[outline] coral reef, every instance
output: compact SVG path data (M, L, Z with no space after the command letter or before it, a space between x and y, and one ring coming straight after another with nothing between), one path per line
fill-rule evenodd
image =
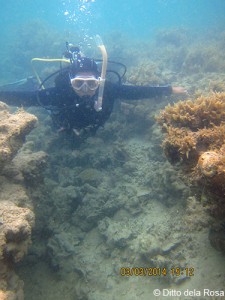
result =
M19 160L19 164L12 160L23 144L25 137L32 129L37 121L36 117L21 110L11 115L6 104L0 103L0 114L1 118L0 125L0 167L1 165L0 174L0 299L9 300L23 300L23 281L19 279L14 270L15 264L19 262L27 252L28 247L31 242L31 230L34 224L33 204L24 186L25 181L22 175L24 170L23 160L21 154ZM29 164L26 164L27 175L29 172Z
M157 117L157 121L161 126L166 135L162 145L165 153L170 162L175 163L179 162L192 184L196 182L202 187L203 185L209 193L211 193L212 198L217 198L217 208L214 207L215 201L213 206L214 214L218 213L223 217L225 214L225 203L224 199L225 193L225 158L224 160L225 151L225 93L212 93L208 96L202 96L193 101L189 100L177 103L172 106L168 105Z
M152 116L158 107L157 103L141 101L140 104L133 103L124 107L126 114L125 116L117 111L112 115L112 119L105 125L104 129L98 131L95 137L89 138L82 144L71 147L55 135L55 144L48 144L54 133L48 132L48 139L44 138L47 133L42 129L47 127L42 121L29 138L29 142L23 148L28 154L32 143L41 147L45 146L48 151L50 161L43 184L35 195L35 224L32 244L24 260L20 265L20 276L25 282L25 294L27 299L52 299L89 299L106 299L116 297L123 290L125 299L135 298L138 291L142 292L141 299L147 299L156 285L165 289L165 285L184 284L186 288L192 286L193 280L185 276L181 277L167 276L159 278L151 277L151 287L146 276L137 281L137 277L120 276L120 268L141 266L170 269L175 266L185 267L198 265L200 277L202 265L199 261L199 255L206 257L210 254L217 256L207 240L210 220L206 208L202 211L202 205L193 197L188 199L189 189L180 179L177 172L163 157L160 143L162 136L159 126L153 123ZM222 274L216 282L216 286L223 286L222 263L218 273ZM203 282L211 282L212 274ZM133 291L126 293L134 285ZM199 242L200 236L204 242Z

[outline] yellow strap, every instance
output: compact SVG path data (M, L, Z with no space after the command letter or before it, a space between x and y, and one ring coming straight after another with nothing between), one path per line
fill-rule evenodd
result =
M40 78L33 64L33 61L51 62L61 62L70 63L70 60L66 59L55 59L39 58L33 58L31 61L31 63L32 69L37 79L38 83L39 81L40 86L41 84L42 83ZM44 86L41 86L42 87L40 88L45 89Z

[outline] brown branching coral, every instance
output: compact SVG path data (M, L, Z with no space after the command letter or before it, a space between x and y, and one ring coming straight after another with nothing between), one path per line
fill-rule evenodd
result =
M207 128L211 127L225 123L225 93L211 93L210 97L206 97L202 96L198 98L194 101L190 100L184 101L180 101L173 106L169 105L160 114L157 118L157 120L160 125L165 125L172 126L180 128L183 127L187 127L193 131L197 131L202 128Z
M205 186L208 191L216 194L224 199L225 195L225 93L213 93L207 97L202 96L193 101L189 100L177 103L172 106L168 105L157 117L157 121L161 126L166 135L162 145L164 150L165 154L171 163L179 162L188 177L194 182ZM225 212L225 202L223 199L224 205L224 214Z
M169 126L164 124L162 129L168 133L162 145L165 153L168 159L172 162L176 162L180 161L189 165L192 165L192 161L195 165L200 153L205 151L210 150L220 149L224 143L225 133L225 125L214 126L211 128L202 128L197 131L193 131L190 129L185 127L177 128L173 126Z

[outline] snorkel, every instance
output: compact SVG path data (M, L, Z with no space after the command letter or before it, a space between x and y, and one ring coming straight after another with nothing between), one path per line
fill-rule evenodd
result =
M97 45L101 52L102 56L102 66L101 77L99 77L99 82L100 80L99 86L98 97L97 101L95 101L94 107L97 112L101 111L102 109L103 96L105 81L107 66L107 54L106 49L104 45L100 36L98 35L96 35L95 40Z

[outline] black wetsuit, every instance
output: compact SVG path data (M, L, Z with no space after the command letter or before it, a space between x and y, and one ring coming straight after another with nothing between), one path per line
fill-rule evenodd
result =
M96 112L94 108L94 103L98 98L98 91L94 97L83 97L81 98L75 93L70 84L68 73L60 73L55 80L55 87L32 92L20 91L0 91L0 99L10 105L27 107L30 106L43 106L50 112L54 123L59 130L61 128L67 131L86 129L93 131L96 131L99 126L103 126L106 121L109 117L113 109L114 101L119 98L126 100L136 100L146 98L152 98L156 96L170 95L172 92L171 86L161 86L153 87L116 84L106 81L104 90L102 111Z

